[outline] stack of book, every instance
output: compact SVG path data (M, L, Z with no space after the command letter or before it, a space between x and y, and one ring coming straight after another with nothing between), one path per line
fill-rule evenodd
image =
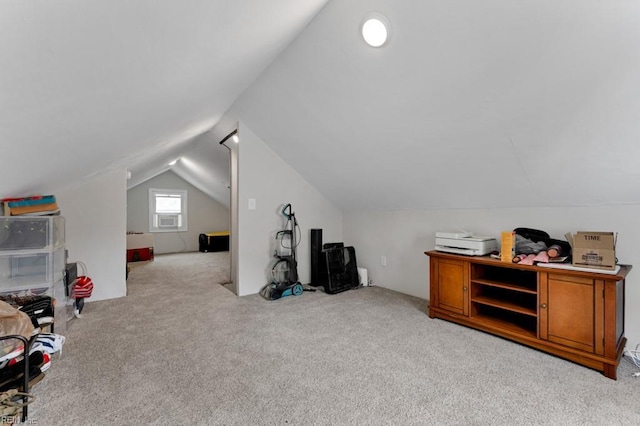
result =
M20 198L7 198L2 200L5 216L34 216L59 215L60 211L53 195L46 195L42 196L36 196Z

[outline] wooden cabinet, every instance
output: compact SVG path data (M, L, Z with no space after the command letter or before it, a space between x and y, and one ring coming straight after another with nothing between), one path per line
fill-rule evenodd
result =
M429 316L455 322L501 336L603 372L605 376L614 379L626 340L624 336L624 292L625 278L632 266L625 265L615 274L597 273L504 263L489 257L468 257L432 251L426 253L430 258L430 293Z
M540 338L553 342L585 351L602 355L603 351L602 343L603 319L602 313L604 300L601 281L588 278L571 277L567 275L545 274L541 276L540 299ZM599 327L595 326L597 316Z
M467 316L469 307L468 298L468 273L469 263L463 261L448 259L434 259L430 266L431 272L431 281L436 284L430 288L431 299L441 308L456 314Z

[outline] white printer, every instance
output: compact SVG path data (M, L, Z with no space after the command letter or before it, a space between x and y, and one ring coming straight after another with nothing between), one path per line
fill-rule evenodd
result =
M498 250L497 242L495 238L476 236L469 232L455 233L436 232L436 239L435 250L444 252L474 256L482 256Z

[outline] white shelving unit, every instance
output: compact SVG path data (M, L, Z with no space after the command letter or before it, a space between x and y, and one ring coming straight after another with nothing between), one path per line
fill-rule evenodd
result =
M65 241L65 224L63 216L0 216L0 294L21 296L30 295L48 295L53 297L56 301L54 313L54 324L56 333L64 333L66 329L68 300L65 292L64 277L66 258L64 245Z

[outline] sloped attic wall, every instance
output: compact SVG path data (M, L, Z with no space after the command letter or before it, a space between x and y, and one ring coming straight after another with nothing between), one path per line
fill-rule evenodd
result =
M149 158L133 166L128 166L132 176L127 183L127 188L131 189L167 171L171 171L218 202L229 207L229 155L226 149L218 144L220 140L212 129L195 138L179 149L161 153L160 158ZM173 161L177 161L172 165L168 164Z
M0 136L3 146L3 165L0 169L0 197L19 196L54 192L106 170L133 169L135 176L138 166L149 158L160 161L215 125L236 98L309 22L328 0L277 0L266 2L257 0L107 1L37 1L5 0L0 3L0 56L5 59L0 70Z
M286 51L282 53L233 106L243 120L279 154L328 197L347 210L382 209L477 208L619 204L640 202L639 144L640 78L640 3L620 0L543 0L375 1L330 2ZM389 44L377 49L367 47L357 31L366 13L374 10L384 13L392 24Z

